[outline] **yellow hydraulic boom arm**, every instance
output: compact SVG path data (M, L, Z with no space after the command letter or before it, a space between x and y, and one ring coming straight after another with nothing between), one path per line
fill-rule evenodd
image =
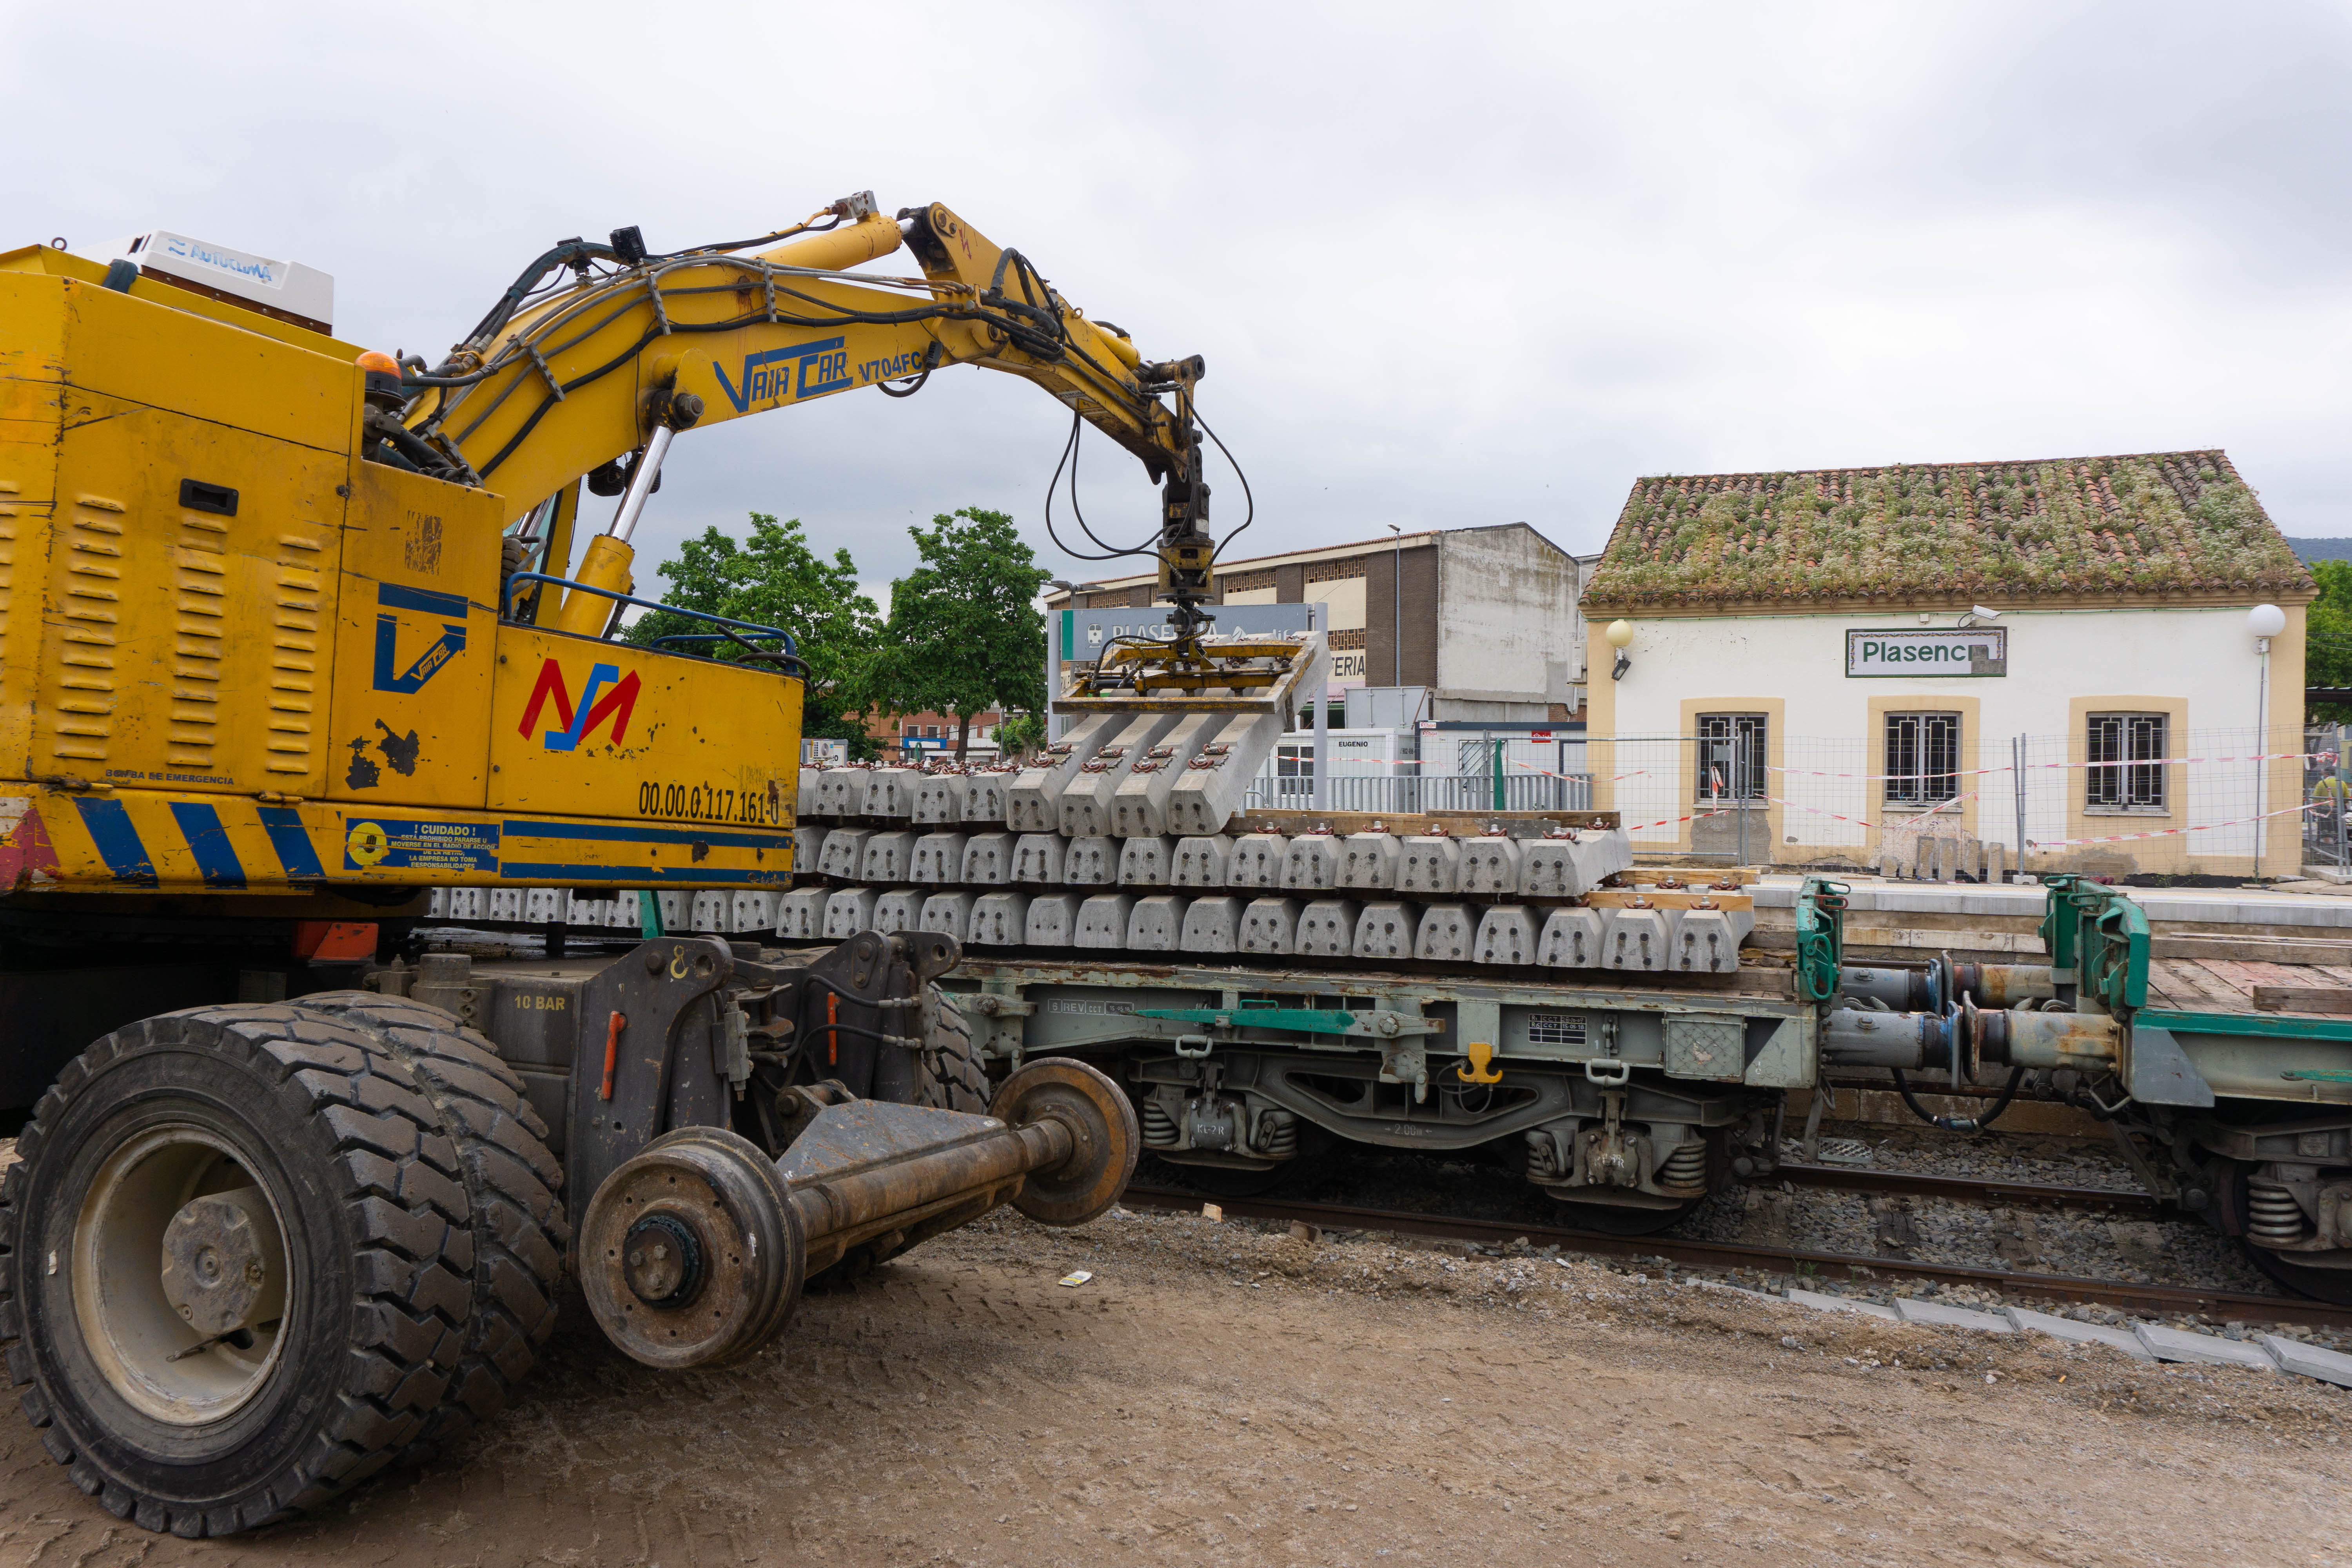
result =
M413 360L398 383L405 411L371 416L369 455L488 488L506 498L509 523L550 501L566 533L576 498L563 493L586 473L592 491L623 496L606 531L589 542L575 580L609 593L631 591L629 534L676 432L855 389L919 380L947 363L977 363L1034 380L1141 460L1164 490L1162 595L1189 609L1208 593L1207 494L1191 397L1202 361L1144 362L1123 330L1093 321L1059 295L1019 252L997 247L939 203L886 216L866 193L836 203L782 235L802 237L750 255L743 245L646 256L632 230L616 231L611 246L568 240L534 263L473 333L428 374ZM541 623L593 636L609 621L611 600L576 591ZM851 272L904 247L913 250L920 279Z

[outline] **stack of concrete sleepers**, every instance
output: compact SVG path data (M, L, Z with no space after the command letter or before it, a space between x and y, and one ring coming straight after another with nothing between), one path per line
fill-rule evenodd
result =
M1557 829L1531 838L1499 829L1472 837L1446 834L1234 832L1240 790L1223 791L1222 769L1241 766L1244 784L1281 731L1217 714L1096 715L1005 789L1004 819L922 824L871 816L839 822L801 852L833 885L796 889L778 900L780 936L793 941L838 940L866 921L950 933L972 947L1109 953L1333 959L1681 973L1728 973L1755 922L1746 894L1608 886L1631 869L1630 844L1618 829Z

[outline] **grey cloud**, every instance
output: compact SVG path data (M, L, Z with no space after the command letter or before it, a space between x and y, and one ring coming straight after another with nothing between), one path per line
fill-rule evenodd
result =
M942 199L1156 354L1205 353L1204 410L1247 468L1259 511L1248 551L1524 518L1572 549L1597 547L1636 474L2226 445L2290 532L2352 532L2339 470L2347 291L2347 18L2321 6L1238 6L1162 13L1090 7L409 7L398 27L332 13L226 28L182 6L131 5L100 26L68 9L0 21L0 88L47 142L4 176L20 242L169 225L333 271L345 337L432 353L465 329L518 267L552 239L636 222L657 247L744 234L868 185L890 206ZM1043 549L1042 491L1068 426L1064 409L1013 378L961 370L906 404L851 396L689 437L639 538L646 557L752 509L795 516L879 584L912 564L905 526L964 504L1011 510ZM1154 499L1133 465L1100 441L1087 447L1085 500L1105 537L1149 531ZM1241 521L1241 487L1216 476L1218 524ZM1046 553L1061 575L1109 570Z

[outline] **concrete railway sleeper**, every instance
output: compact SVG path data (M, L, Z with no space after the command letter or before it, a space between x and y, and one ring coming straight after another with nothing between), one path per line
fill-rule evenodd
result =
M1008 1203L1047 1225L1084 1224L1117 1201L1142 1145L1133 1111L1115 1082L1075 1060L1030 1059L989 1094L963 1018L936 989L959 955L953 938L866 933L835 948L795 954L695 937L653 939L615 958L479 963L449 954L371 971L364 988L189 1009L118 1027L71 1061L41 1100L0 1183L0 1352L44 1447L103 1507L146 1528L192 1537L230 1533L288 1517L499 1413L550 1334L567 1268L614 1344L652 1367L714 1366L753 1353L782 1331L810 1276L851 1274Z

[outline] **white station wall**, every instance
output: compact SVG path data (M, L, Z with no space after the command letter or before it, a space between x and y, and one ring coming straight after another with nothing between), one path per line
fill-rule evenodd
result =
M2068 734L2070 701L2079 695L2159 695L2187 700L2190 729L2257 728L2262 661L2245 627L2246 608L2011 612L1993 624L2007 630L2007 676L1852 678L1846 677L1846 631L1949 628L1957 622L1948 612L1923 623L1917 613L1636 620L1631 669L1615 686L1615 734L1676 734L1685 700L1714 695L1777 697L1784 700L1788 735L1827 738L1864 735L1869 699L1915 691L1970 697L1979 701L1984 735Z
M2037 759L2083 761L2077 699L2140 696L2184 704L2167 749L2175 756L2293 749L2301 708L2303 612L2290 608L2287 635L2272 641L2267 726L2263 664L2242 606L2010 611L1992 623L2007 631L2007 675L1852 678L1845 673L1847 631L1952 628L1956 615L1900 610L1820 615L1634 617L1630 669L1619 681L1608 679L1607 614L1591 616L1593 734L1617 738L1614 759L1595 752L1595 772L1622 774L1647 764L1655 776L1619 784L1614 804L1643 817L1681 816L1696 791L1662 747L1654 763L1632 738L1688 735L1693 712L1776 704L1775 761L1789 768L1856 773L1874 755L1872 699L1929 710L1954 699L1974 700L1973 752L1961 767L2004 763L2010 736L2038 738ZM1784 860L1832 850L1866 860L1878 846L1885 792L1875 783L1817 778L1791 772L1774 774L1767 790L1787 802L1775 812L1774 851ZM2218 823L2297 803L2300 770L2294 764L2206 764L2182 770L2175 826ZM2168 825L2100 813L2084 821L2080 769L2027 770L2028 838L2041 844ZM2200 830L2149 843L2070 848L2069 861L2094 868L2119 857L2144 869L2180 864L2185 858L2251 855L2256 829L2250 826ZM2007 844L2017 837L2012 774L1963 780L1962 789L1979 789L1978 836ZM2294 858L2297 823L2273 817L2263 837L2265 859L2283 868ZM1636 839L1688 845L1693 829L1661 824Z

